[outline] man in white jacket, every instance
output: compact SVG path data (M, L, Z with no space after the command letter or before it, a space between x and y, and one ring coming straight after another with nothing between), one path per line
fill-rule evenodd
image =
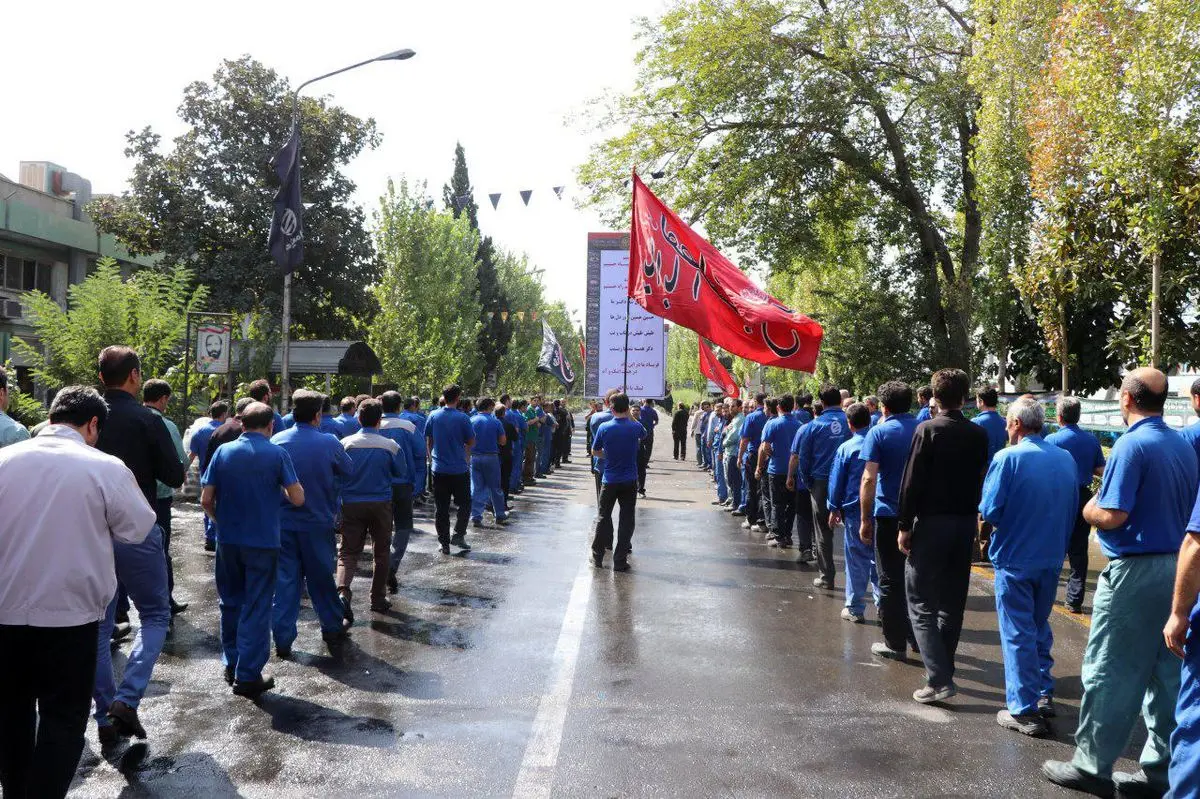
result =
M82 751L95 674L98 625L117 589L112 542L140 543L154 526L156 516L128 468L117 458L93 449L109 411L103 398L93 388L74 386L59 391L50 410L50 424L35 438L0 450L0 597L0 685L5 686L6 698L0 705L0 783L4 796L65 797Z

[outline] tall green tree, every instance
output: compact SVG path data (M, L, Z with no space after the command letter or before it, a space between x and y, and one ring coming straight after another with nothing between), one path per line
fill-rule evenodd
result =
M509 300L499 279L496 262L497 252L492 237L482 237L476 257L480 330L478 340L480 373L468 378L468 385L479 387L486 385L495 386L497 369L506 352L513 334L512 323L504 319L500 312L508 308ZM451 182L444 187L443 196L447 208L457 218L464 216L469 220L471 228L479 234L478 206L474 198L474 190L470 182L464 149L459 142L455 150L455 165Z
M89 209L101 230L115 234L133 253L164 253L168 261L189 264L199 282L211 289L210 305L216 311L242 313L263 309L272 319L280 319L282 279L267 250L266 241L277 180L269 161L289 134L292 109L292 85L273 70L246 55L240 59L223 61L209 82L196 81L186 88L178 112L184 130L165 148L160 134L149 127L128 133L125 154L135 162L128 192L119 197L96 200ZM379 266L364 224L364 212L351 201L356 187L343 170L362 150L376 147L380 139L372 119L362 120L321 98L304 97L300 102L302 192L305 203L305 261L293 275L293 311L296 337L328 338L357 337L376 308L367 287L379 278Z
M422 190L414 190L403 180L397 185L390 180L376 215L376 244L383 267L381 279L371 290L381 309L367 338L382 362L384 381L399 384L403 391L418 391L425 397L449 382L462 382L465 375L478 373L477 337L480 326L475 292L478 237L467 220L430 207Z
M875 197L866 214L884 252L904 251L904 281L928 333L932 364L971 368L973 327L972 308L982 229L973 163L978 97L965 78L975 26L969 6L957 0L854 0L850 2L812 2L808 0L676 0L661 19L643 22L639 72L634 90L611 104L602 120L612 132L578 173L593 202L611 207L628 204L623 185L633 164L666 170L670 182L658 187L687 215L700 219L718 244L737 246L774 266L789 265L795 255L810 251L816 233L813 203L851 187Z

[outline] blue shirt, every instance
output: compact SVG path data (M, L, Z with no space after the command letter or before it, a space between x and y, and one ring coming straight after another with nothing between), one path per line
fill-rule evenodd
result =
M1008 442L1007 421L995 411L987 410L979 413L972 419L973 423L983 427L987 434L988 444L988 457L989 463L998 451L1004 448Z
M361 430L362 426L354 414L340 413L335 419L342 427L346 435L355 433Z
M1096 469L1105 466L1105 461L1102 448L1096 436L1089 432L1080 429L1077 424L1068 424L1045 438L1046 442L1067 451L1075 461L1077 486L1090 486Z
M866 437L867 430L860 430L852 435L850 439L842 443L836 451L830 473L827 498L827 507L830 511L841 510L847 518L858 519L860 515L860 507L859 502L861 478L866 465L861 456ZM851 534L855 533L851 526Z
M343 502L348 503L392 501L392 485L406 476L406 462L399 445L392 439L384 435L378 429L364 428L359 432L346 437L340 442L353 463L353 470L346 480L343 489Z
M505 414L505 420L511 424L517 432L518 439L523 441L527 430L527 421L521 413L509 407ZM519 442L512 442L514 445L514 454L519 446ZM514 457L522 457L515 454Z
M742 464L748 462L752 464L758 447L761 442L762 432L767 421L765 410L759 408L747 415L743 423L741 438L747 442L745 457Z
M918 423L911 413L890 415L869 431L865 439L861 454L863 462L879 464L873 515L877 517L895 517L899 515L899 497L903 474L911 447L914 433Z
M920 409L915 417L918 424L922 422L930 420L932 418L932 414L929 405L927 404Z
M629 418L613 418L600 425L596 431L593 447L604 451L602 483L609 484L634 482L638 479L637 464L637 456L641 441L647 434L644 427L639 423Z
M801 427L795 436L791 449L799 458L798 475L806 485L810 485L816 480L825 479L829 477L834 457L839 446L851 437L850 429L844 412L839 408L831 408L824 411L810 423Z
M400 413L385 413L381 421L379 433L396 442L400 449L397 467L403 473L392 481L394 485L415 484L417 471L415 454L419 442L422 453L424 452L424 443L415 432L415 425L402 417Z
M802 425L812 421L813 417L809 411L803 408L800 408L793 411L791 415L796 420Z
M353 465L341 444L334 438L321 432L311 424L298 424L271 437L271 443L280 447L290 456L296 476L304 488L306 502L298 507L281 497L280 527L284 530L323 532L334 529L341 504L341 486L344 479L352 473Z
M475 443L469 416L455 408L441 408L430 415L427 423L426 432L427 439L432 439L432 471L441 474L464 474L468 472L465 446Z
M595 437L600 426L614 418L611 410L602 410L592 416L588 423L593 437L593 450L598 448L595 443ZM605 458L601 457L597 457L592 455L592 470L594 473L603 474Z
M1195 452L1179 434L1166 425L1161 417L1150 417L1136 422L1113 445L1096 501L1100 508L1125 511L1130 515L1125 524L1113 530L1098 532L1102 551L1109 558L1140 554L1178 553L1196 495L1198 466Z
M199 469L202 474L207 469L208 463L207 455L208 443L215 429L222 425L224 421L210 420L207 424L201 427L194 432L189 442L189 451L199 459Z
M414 461L422 462L426 459L427 451L425 437L426 417L420 413L415 411L403 411L399 413L399 418L403 419L413 424L415 431L413 454ZM385 417L390 415L385 414Z
M762 434L762 443L770 443L771 449L766 472L771 475L787 475L790 456L790 446L800 427L800 422L789 415L784 417L777 416L768 420L764 426Z
M334 436L339 439L343 438L348 434L346 429L338 419L331 414L322 414L320 418L319 427L320 431Z
M877 411L870 414L870 423L869 428L873 428L878 424L882 417L882 411Z
M277 411L273 411L273 433L282 432L285 428L283 419ZM294 425L294 422L287 427Z
M473 454L490 455L499 455L499 439L505 432L502 422L492 413L480 413L470 419L471 426L475 440L475 443L472 450Z
M642 405L640 409L640 421L644 428L652 435L655 427L658 425L660 420L656 410L651 405Z
M294 415L290 412L282 417L281 418L281 426L273 432L280 432L284 430L290 429L295 426Z
M1191 425L1186 426L1179 431L1184 440L1189 443L1197 454L1198 462L1200 464L1200 421Z
M1002 449L991 462L985 478L979 510L983 518L994 526L988 556L997 568L1018 569L1060 569L1078 513L1078 488L1075 462L1067 452L1035 435L1024 437L1017 445Z
M299 482L291 458L284 449L272 443L262 433L245 431L239 438L218 448L203 475L202 486L211 486L215 489L218 543L268 549L280 547L280 490Z

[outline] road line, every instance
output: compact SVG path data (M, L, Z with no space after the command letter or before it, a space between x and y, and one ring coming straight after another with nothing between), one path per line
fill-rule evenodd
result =
M551 796L564 727L572 693L576 667L592 585L592 566L585 559L574 581L553 658L552 671L546 691L541 698L512 795L522 799Z
M1091 624L1090 615L1075 614L1056 604L1052 608L1053 612L1085 628L1090 630ZM990 570L977 566L972 566L971 569L974 574L982 578L986 579L994 584L994 573Z

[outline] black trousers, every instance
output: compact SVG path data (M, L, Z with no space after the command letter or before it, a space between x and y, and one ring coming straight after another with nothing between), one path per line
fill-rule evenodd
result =
M626 560L631 550L631 541L634 530L637 484L635 480L627 482L604 484L601 489L599 503L599 513L596 520L592 545L593 553L601 556L608 548L613 546L613 527L612 514L615 506L619 504L619 514L616 533L616 543L613 549L615 561L620 562Z
M170 553L172 511L173 497L156 498L155 509L157 523L162 530L162 540L164 553L166 560L168 594L173 595L174 580L173 565Z
M928 685L941 688L950 683L954 675L954 658L960 637L969 584L972 554L977 526L977 515L935 515L916 518L912 535L911 553L906 566L905 579L909 614L913 631L926 667Z
M884 642L895 651L903 653L907 651L908 644L915 641L909 617L905 579L905 555L898 549L898 519L894 517L875 517L875 553L880 595L878 615Z
M797 548L802 551L813 549L813 507L810 492L797 481L797 487L794 500L795 514L796 542Z
M790 541L792 537L792 529L795 512L795 503L796 493L787 488L787 474L774 474L766 476L770 483L770 499L772 510L769 531L774 534L780 539Z
M501 488L506 500L511 496L511 480L513 464L513 458L510 445L508 455L502 450L499 457L501 474Z
M1084 598L1088 572L1090 524L1083 519L1082 510L1091 498L1092 494L1089 486L1081 486L1079 493L1079 506L1074 527L1069 541L1067 554L1070 571L1067 583L1065 601L1068 606L1082 606Z
M687 437L686 433L673 433L673 456L675 460L686 459L687 441Z
M762 504L761 483L755 476L756 457L752 454L748 463L744 468L744 473L748 486L747 492L746 519L751 525L765 520Z
M645 491L646 477L652 450L653 439L650 436L648 445L644 442L639 448L637 457L638 477L638 487L639 491Z
M433 486L435 502L435 526L440 544L448 544L451 536L449 511L452 497L457 506L456 517L454 528L455 535L465 535L470 516L471 504L470 478L469 473L457 474L445 474L433 472Z
M828 479L814 479L809 486L812 508L812 528L815 536L817 565L821 576L832 585L835 575L835 568L833 538L833 530L829 523L829 512L827 508L828 486Z
M95 677L98 621L83 625L57 628L0 625L0 679L5 691L4 701L0 703L0 788L5 799L64 798L74 776L83 748Z
M600 472L592 471L596 491L597 503L599 503L602 489L602 475Z
M392 506L393 528L391 547L392 554L390 564L390 573L395 573L407 549L414 526L413 513L413 484L392 484Z

